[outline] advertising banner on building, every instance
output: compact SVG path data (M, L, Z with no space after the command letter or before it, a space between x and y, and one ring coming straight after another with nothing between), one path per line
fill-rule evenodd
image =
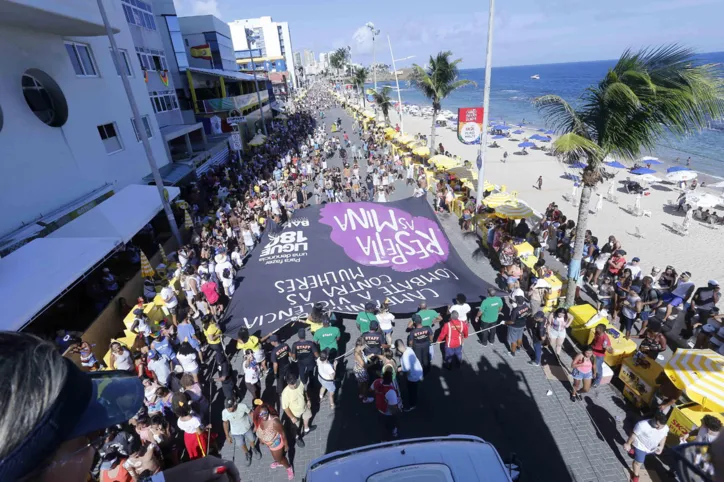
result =
M315 303L320 302L329 310L341 314L354 314L363 310L366 303L388 301L392 314L409 314L417 311L421 301L425 300L430 308L442 308L452 304L455 296L461 292L472 303L490 286L469 269L451 245L428 202L423 198L409 198L404 200L387 203L334 203L297 210L286 224L269 226L242 272L244 278L233 296L222 323L223 330L234 336L242 326L261 336L273 332L311 310Z
M473 108L458 108L458 137L460 141L465 144L479 144L480 142L483 126L483 107L475 107Z

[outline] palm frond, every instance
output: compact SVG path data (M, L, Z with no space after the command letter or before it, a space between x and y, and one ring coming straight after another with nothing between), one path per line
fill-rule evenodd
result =
M605 157L601 151L600 147L593 141L580 135L573 133L566 133L553 142L552 146L554 154L563 158L567 161L573 161L581 159L587 159L589 164L595 164ZM596 165L592 165L591 168L596 168Z
M586 130L583 122L579 115L572 106L561 97L556 95L544 95L533 100L534 104L550 126L556 131L561 132L574 132L582 135Z

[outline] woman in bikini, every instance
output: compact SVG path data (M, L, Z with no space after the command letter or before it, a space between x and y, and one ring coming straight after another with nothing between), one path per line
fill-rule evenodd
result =
M288 449L288 445L283 426L277 416L272 414L271 408L259 400L259 404L255 409L253 418L255 431L260 441L268 447L274 460L270 468L284 467L287 471L289 481L294 479L294 472L285 454L285 450Z

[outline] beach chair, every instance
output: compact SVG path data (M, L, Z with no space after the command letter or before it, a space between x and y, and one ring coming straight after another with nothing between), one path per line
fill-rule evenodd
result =
M644 234L641 231L639 227L640 226L635 226L635 231L633 235L638 238L640 239L644 239L645 238Z
M687 236L689 233L687 227L682 224L676 223L672 223L672 229L679 234L683 236Z
M603 198L606 200L614 204L619 204L619 202L617 196L613 195L607 195Z
M506 192L507 190L507 186L505 185L501 185L500 190L502 192Z

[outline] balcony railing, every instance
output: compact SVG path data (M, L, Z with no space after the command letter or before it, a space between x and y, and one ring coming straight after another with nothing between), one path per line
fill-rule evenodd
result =
M227 112L233 109L241 111L258 106L258 99L256 93L251 93L238 96L201 100L197 102L197 105L199 113L204 113ZM268 90L259 92L262 102L268 101L269 97Z

